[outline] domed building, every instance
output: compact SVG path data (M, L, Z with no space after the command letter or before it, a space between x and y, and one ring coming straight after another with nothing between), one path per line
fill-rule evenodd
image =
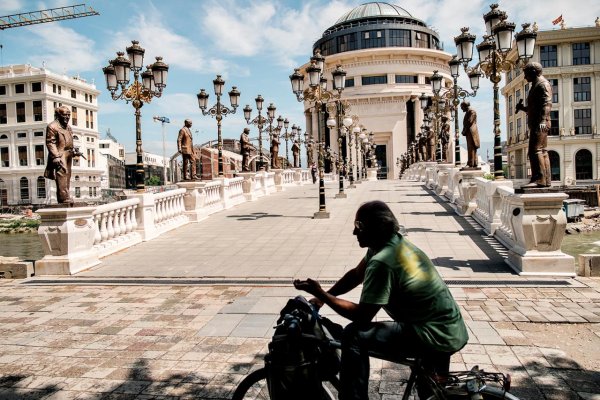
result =
M346 13L324 32L321 38L314 43L313 50L318 50L325 58L324 77L331 81L331 73L338 64L347 72L345 87L341 97L351 106L346 115L357 115L361 125L374 134L377 162L380 168L379 178L395 178L400 174L395 160L407 149L422 125L423 115L418 98L422 93L431 94L430 76L437 70L444 77L445 87L452 84L448 62L452 57L450 53L444 52L437 33L402 7L382 2L371 2L359 6ZM316 140L318 118L310 103L305 102L306 126ZM338 128L329 129L324 124L330 116L326 114L321 123L327 145L337 150ZM356 146L350 147L344 137L342 155L347 157L351 148L355 176L357 155Z

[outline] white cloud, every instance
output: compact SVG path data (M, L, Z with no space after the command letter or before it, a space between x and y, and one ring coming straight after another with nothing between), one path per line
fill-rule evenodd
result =
M58 73L68 72L73 73L92 71L98 68L97 54L95 48L95 42L89 38L76 32L72 29L63 27L58 24L44 24L37 25L33 28L26 28L35 38L35 47L41 51L32 53L28 61L34 65L41 65L44 61L48 69ZM66 42L69 46L65 46Z
M268 62L287 67L291 67L297 64L292 59L301 55L310 56L312 45L321 35L323 31L334 23L345 12L353 7L345 1L335 1L323 3L317 2L305 2L299 10L287 8L279 2L273 1L253 2L249 3L230 0L225 2L211 2L207 12L202 21L205 30L219 46L220 50L236 56L250 57L255 56L262 56L268 59Z
M155 56L162 56L164 61L172 67L192 71L205 73L226 71L232 66L223 59L205 56L205 50L195 45L191 38L177 34L164 25L159 11L152 7L142 13L132 16L131 20L126 29L117 34L107 50L109 55L117 51L125 51L125 47L129 46L132 39L138 40L141 46L146 49L144 61L147 65L153 63Z
M20 12L24 8L23 1L19 0L3 0L0 4L0 13L5 14L3 13L8 13L12 14Z

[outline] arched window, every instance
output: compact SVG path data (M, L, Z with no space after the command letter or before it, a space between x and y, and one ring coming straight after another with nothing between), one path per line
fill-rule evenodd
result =
M0 135L0 140L7 140L8 138L9 137L5 134L1 134L3 135Z
M46 182L44 177L40 176L37 179L37 198L41 199L45 199L46 197Z
M576 180L584 180L593 179L593 168L592 155L590 151L586 149L581 149L576 153L575 158L575 164Z
M27 203L30 199L29 186L29 182L27 178L23 176L20 180L20 197L21 201L27 201Z
M77 182L80 181L80 177L79 176L75 176L74 180Z
M4 180L0 178L0 206L5 206L9 203L7 202L8 196L6 184Z
M555 151L548 151L549 158L550 162L551 174L551 180L554 181L560 181L561 178L560 173L560 158L559 154Z
M74 135L73 138L74 141L79 141L79 137L76 135Z

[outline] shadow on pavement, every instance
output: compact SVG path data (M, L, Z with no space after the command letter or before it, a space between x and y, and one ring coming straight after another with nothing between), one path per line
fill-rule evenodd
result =
M261 212L255 212L255 213L239 215L230 215L226 218L235 218L240 221L252 221L257 220L263 218L300 218L309 219L313 216L289 216L278 214L272 214Z

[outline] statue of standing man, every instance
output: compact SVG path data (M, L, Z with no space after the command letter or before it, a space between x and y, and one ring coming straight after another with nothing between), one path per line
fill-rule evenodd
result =
M299 160L300 148L299 141L296 139L295 139L292 146L293 160L293 166L294 168L298 168L299 166Z
M278 133L274 131L271 138L272 139L271 144L271 167L274 169L278 169L280 168L279 161L279 155L278 157L280 141Z
M477 150L480 146L480 141L477 124L477 115L474 109L470 106L470 102L464 100L461 104L461 110L466 113L464 114L462 135L466 137L468 158L467 165L468 168L478 168L478 161Z
M189 119L184 120L184 126L180 129L177 142L178 150L181 154L183 159L182 170L182 178L185 180L194 180L199 178L196 175L196 159L194 151L192 133L190 129L192 125L192 121Z
M251 172L249 162L251 151L255 149L253 145L251 144L249 136L250 129L245 127L240 137L240 142L242 157L242 172Z
M70 125L68 124L71 116L71 110L66 106L61 106L55 109L55 120L48 124L46 130L46 145L48 152L47 163L44 175L45 178L55 180L57 189L57 202L61 204L72 204L73 200L70 196L70 184L72 164L72 160L75 152L73 146L73 133Z
M531 62L523 67L524 77L531 85L527 98L527 106L524 105L522 98L516 106L516 111L526 111L528 127L530 133L529 137L528 156L531 168L531 174L530 182L522 187L526 188L547 187L551 186L551 176L550 163L547 148L547 136L551 126L550 112L552 105L552 88L549 82L542 74L542 65L536 62Z
M441 129L439 134L442 148L441 158L444 163L448 160L448 147L450 140L450 125L448 122L448 116L442 116L441 121Z

